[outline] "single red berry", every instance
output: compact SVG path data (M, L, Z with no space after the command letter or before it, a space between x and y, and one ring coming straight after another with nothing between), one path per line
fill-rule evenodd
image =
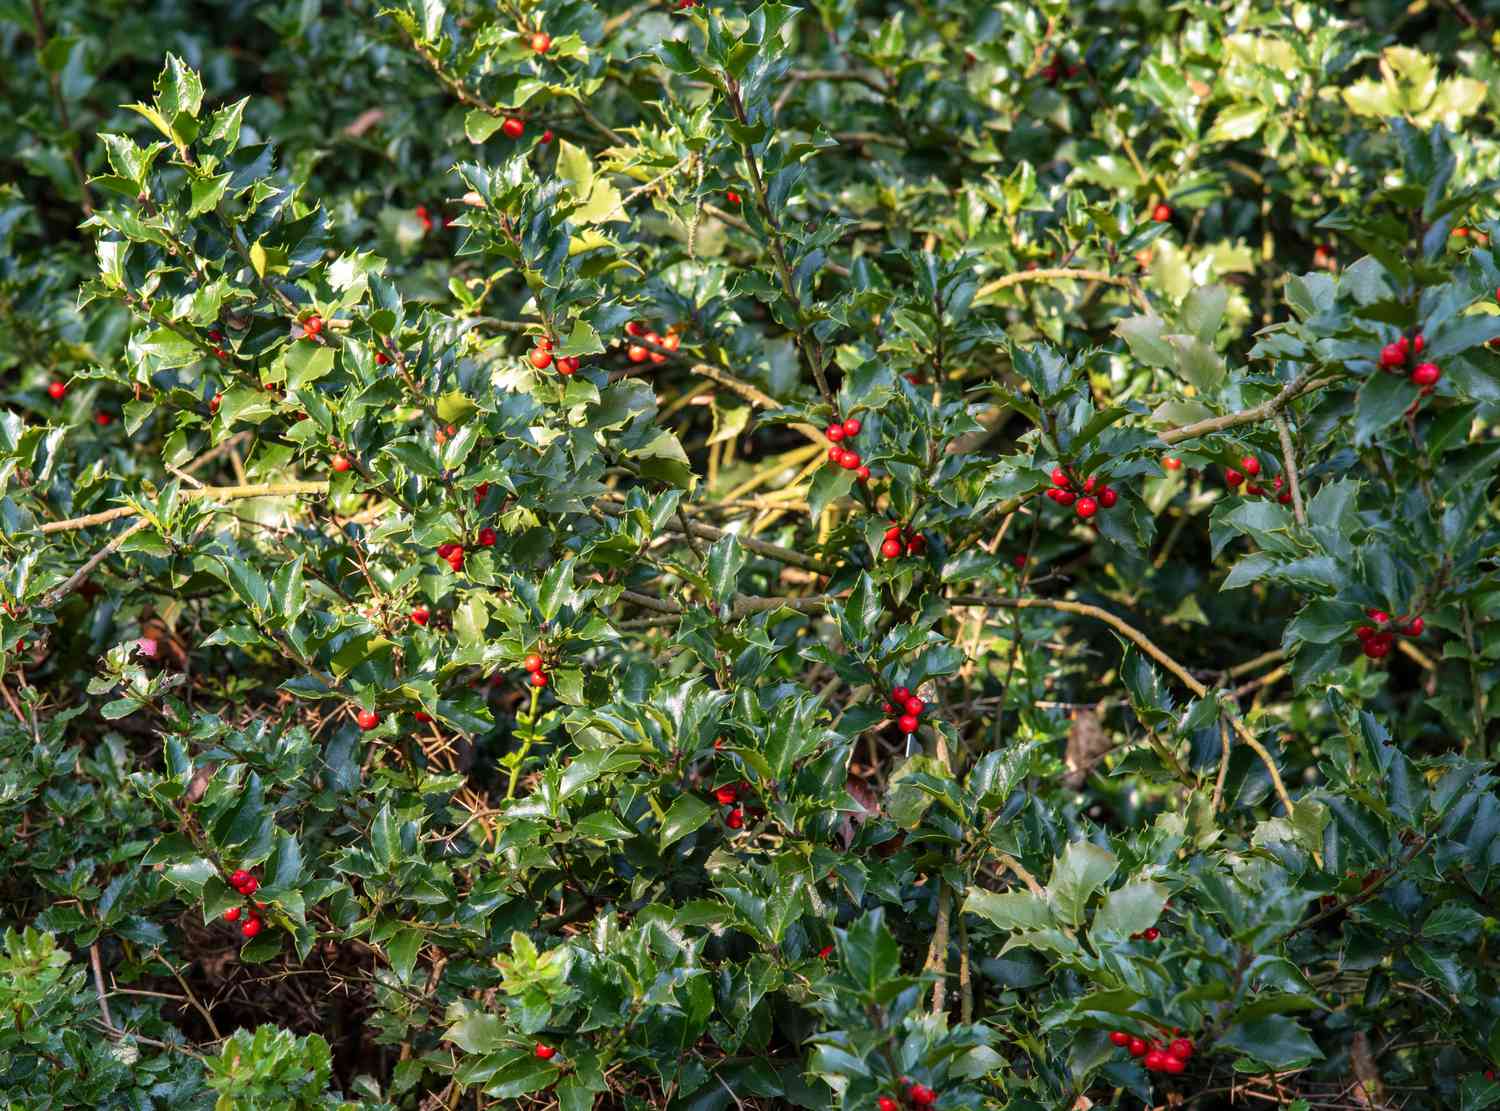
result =
M1246 456L1241 461L1241 468L1246 475L1253 477L1260 474L1261 468L1257 458L1253 456Z
M216 414L219 410L222 400L222 395L216 393L209 401L209 407L211 414Z
M541 671L543 667L543 662L542 657L538 654L532 653L525 658L523 666L528 673L536 673Z
M207 334L208 341L217 344L223 341L223 333L217 329L211 329Z
M1013 557L1012 563L1017 570L1024 569L1027 563L1027 558L1025 554L1018 554Z
M224 920L232 923L238 920L241 915L241 907L235 906L227 909L223 915Z
M1170 1074L1180 1074L1186 1070L1186 1062L1181 1058L1168 1054L1164 1054L1160 1068L1164 1071Z
M1064 470L1060 466L1051 472L1051 481L1054 486L1065 490L1071 486L1071 480Z
M906 550L908 555L920 555L925 549L927 543L924 535L919 533L912 536L907 543Z
M887 529L884 535L884 539L900 539L902 535L902 528L898 525L893 525Z
M539 335L535 337L535 347L539 348L543 350L551 351L554 346L554 341L550 336L544 335Z
M257 878L252 875L245 878L247 879L236 888L241 895L248 896L254 894L260 885Z
M842 424L838 423L833 423L825 431L825 435L831 442L838 443L844 439L845 433Z
M250 873L242 869L234 871L230 876L229 881L230 886L237 888L250 878Z
M1407 348L1398 341L1386 345L1382 347L1379 360L1380 366L1384 369L1390 370L1399 368L1405 364L1407 356Z
M476 505L481 504L489 492L489 483L483 482L474 487L474 500Z
M357 723L362 730L368 731L377 727L380 723L380 715L374 711L369 709L361 709L356 716Z
M911 714L907 714L900 717L898 721L898 727L903 734L910 734L915 733L918 728L919 722L917 717Z
M1367 609L1367 616L1378 625L1383 625L1389 622L1390 618L1388 613L1378 609Z
M580 361L578 357L574 356L568 356L557 359L557 366L558 372L564 376L570 376L576 373L580 366Z
M1421 333L1417 333L1413 339L1411 345L1411 349L1414 354L1421 354L1425 346L1425 338Z
M737 799L737 788L733 785L725 785L716 789L714 793L716 801L721 805L732 805Z
M839 446L835 444L830 447L828 453L828 460L835 465L839 464L843 455L843 449Z
M455 552L459 550L459 545L450 542L438 546L436 552L439 557L446 560L450 558Z
M1284 491L1276 497L1279 504L1286 505L1291 504L1293 500L1290 491Z
M856 470L861 466L862 462L861 458L858 453L851 451L845 451L840 461L840 465L847 470Z
M737 206L741 204L741 198L739 194L733 190L726 190L726 199L729 204Z
M515 117L507 117L504 121L501 129L504 135L511 139L519 139L525 131L525 124L523 120Z
M539 370L543 370L549 367L553 361L553 356L551 352L545 349L538 347L530 352L529 358L532 365Z
M1369 638L1363 642L1362 651L1367 658L1374 659L1381 659L1387 656L1391 650L1392 642L1387 635L1383 634Z
M323 326L323 322L320 316L314 314L302 321L302 327L305 335L311 337L315 337L321 333Z
M862 423L856 418L847 418L843 423L843 431L846 437L851 437L858 435L862 428Z
M904 707L907 714L916 717L920 717L925 710L926 706L925 702L920 698L916 696L911 696L904 701Z
M539 54L545 54L550 50L552 43L550 35L544 32L539 32L531 36L530 45L532 50Z
M895 713L895 708L891 702L887 701L882 703L882 712L888 716Z
M557 1051L555 1047L549 1046L543 1043L538 1042L534 1049L534 1055L538 1058L544 1060L550 1060L555 1056Z
M742 828L744 819L743 810L738 807L730 812L726 820L728 827L732 829L738 829Z
M1170 221L1173 215L1173 210L1171 206L1165 203L1157 203L1152 211L1152 219L1154 222L1163 223Z
M646 333L646 329L642 324L636 321L629 321L624 327L625 332L632 337L643 337Z
M881 1096L877 1101L877 1111L898 1111L898 1105L896 1101L888 1096Z
M546 686L548 682L547 676L543 671L538 671L531 674L530 682L533 687L542 688Z
M1154 927L1150 927L1143 931L1144 940L1148 942L1154 942L1158 940L1160 936L1160 932L1158 928Z
M638 363L646 361L650 357L650 353L643 345L632 345L628 347L627 355L630 361L634 363Z
M1087 519L1092 517L1097 513L1099 506L1098 502L1093 496L1085 496L1077 500L1075 511L1080 518Z
M1412 371L1409 380L1414 384L1425 387L1434 385L1441 377L1441 370L1435 363L1427 362L1417 365Z
M1240 471L1230 468L1225 471L1224 478L1225 484L1231 488L1239 486L1244 480L1244 476Z
M262 929L262 923L260 919L256 917L251 917L241 925L241 933L247 939L252 939L260 933Z
M1490 1069L1486 1069L1484 1074L1485 1080L1490 1082L1494 1082L1496 1078L1496 1074L1494 1070Z
M680 333L670 332L661 338L661 344L664 348L675 352L680 348L681 338Z
M432 716L424 711L415 711L413 714L414 719L420 723L431 723L433 720Z
M1118 500L1118 495L1111 487L1105 487L1099 492L1098 499L1101 508L1108 509L1113 508Z
M1054 501L1061 506L1067 507L1073 505L1076 499L1076 495L1070 491L1058 489L1050 492Z
M892 695L893 701L903 704L913 696L907 687L898 687L893 690Z
M1404 635L1415 638L1421 636L1425 628L1425 620L1420 616L1415 616L1400 629Z
M1161 1070L1168 1055L1165 1054L1158 1050L1153 1049L1146 1054L1143 1062L1145 1067L1149 1071L1157 1071Z
M376 364L381 366L388 365L391 360L384 352L377 352L375 355L375 360Z
M819 950L818 957L825 960L832 956L834 952L834 946L830 944L831 945L826 945Z
M549 128L544 130L539 142L543 145L549 145L554 139L554 132Z
M1097 485L1097 480L1096 476L1090 475L1085 480L1082 488L1084 493L1091 494L1095 492Z
M1367 625L1363 625L1356 628L1355 633L1357 638L1362 641L1367 640L1376 635L1376 630L1372 627Z
M65 383L61 381L53 381L48 385L47 390L50 397L55 400L61 400L66 393L67 387Z
M331 469L338 473L342 473L346 472L351 468L352 464L349 458L342 454L335 454L330 461Z
M924 1085L918 1084L910 1088L909 1095L913 1103L923 1107L930 1106L936 1101L937 1095L933 1089Z
M1144 1040L1137 1038L1131 1038L1128 1045L1128 1052L1135 1057L1143 1057L1147 1052L1147 1046Z
M887 539L883 541L880 550L882 555L887 559L895 559L901 556L903 549L902 543L896 539Z
M411 621L420 626L425 627L429 622L431 615L430 609L425 605L419 605L412 610L410 614Z
M497 535L494 528L487 526L479 530L477 538L479 545L486 547L492 546L496 543Z
M1185 1061L1191 1057L1193 1052L1193 1043L1187 1038L1178 1038L1172 1042L1168 1048L1168 1053L1172 1056Z
M1131 1039L1128 1033L1121 1031L1115 1031L1109 1034L1111 1043L1118 1047L1127 1047Z
M1250 483L1245 486L1244 492L1248 496L1261 496L1264 492L1263 487L1256 483Z
M1172 471L1179 471L1183 465L1180 457L1168 456L1163 458L1163 463L1166 469Z
M856 477L859 482L866 483L871 479L872 473L868 466L863 464L856 469Z

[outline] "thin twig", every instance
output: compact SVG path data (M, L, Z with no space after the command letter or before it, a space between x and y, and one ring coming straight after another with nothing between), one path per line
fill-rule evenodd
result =
M232 500L261 497L327 493L328 485L326 481L289 482L179 490L178 497L185 499ZM137 515L141 512L136 506L121 506L100 512L66 520L44 523L38 531L45 534L81 529Z
M104 1023L107 1027L114 1028L114 1024L108 1004L102 969L98 943L94 942L90 947L90 960L96 992Z
M1105 271L1074 268L1040 268L1008 274L993 280L979 287L973 298L974 304L989 295L1011 286L1030 282L1060 280L1082 280L1127 287L1130 281L1122 276L1113 275Z
M1264 402L1245 410L1227 414L1160 432L1157 436L1166 444L1171 445L1193 438L1261 421L1272 416L1298 397L1340 380L1340 376L1335 374L1313 379L1309 371L1288 383L1278 394Z
M75 589L103 562L116 552L131 536L150 525L150 518L142 518L114 537L88 560L66 581L47 595L44 601L45 607L52 608Z
M1277 411L1274 418L1278 431L1283 459L1283 466L1289 483L1295 520L1300 525L1306 525L1306 518L1302 498L1295 455L1288 422L1283 412Z

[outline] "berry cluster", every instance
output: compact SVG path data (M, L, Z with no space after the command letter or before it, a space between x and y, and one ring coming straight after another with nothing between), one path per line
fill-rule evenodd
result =
M738 804L741 792L748 790L748 784L743 782L738 784L727 784L714 789L713 796L716 802L721 806L732 808L724 818L729 828L737 830L743 827L745 816L743 807Z
M1076 78L1082 71L1082 66L1075 63L1068 63L1061 52L1054 52L1052 60L1039 71L1043 80L1052 85L1056 84L1061 76L1069 79Z
M636 321L631 321L625 325L625 331L629 337L645 339L646 344L630 344L627 350L627 358L634 363L641 363L648 360L654 364L664 363L668 358L667 354L647 346L647 344L675 352L680 344L680 336L673 331L664 336L652 331L647 331L644 325Z
M1406 373L1410 359L1421 354L1425 346L1424 336L1419 333L1410 338L1404 336L1382 348L1379 360L1380 369L1392 373ZM1423 396L1430 395L1441 377L1441 370L1437 364L1428 361L1417 364L1409 370L1408 377L1411 383L1420 387Z
M862 430L862 423L858 418L851 417L841 421L836 421L827 427L825 434L831 444L828 455L830 462L847 470L855 471L857 479L861 482L867 482L871 475L870 467L864 465L858 452L840 446L842 442L853 439Z
M1074 480L1060 465L1051 472L1052 487L1046 493L1049 498L1061 506L1073 508L1078 517L1087 520L1095 516L1100 509L1111 509L1117 504L1118 495L1112 488L1099 482L1095 476L1088 476L1081 484L1081 495L1073 490Z
M526 657L523 664L525 671L529 673L529 683L536 688L544 688L548 682L548 678L544 668L544 662L540 654L532 653Z
M915 733L920 723L919 719L926 708L926 704L906 687L897 687L891 693L890 700L882 703L882 710L888 717L899 714L897 724L902 733L909 735Z
M245 939L252 939L263 930L263 921L259 912L266 910L266 903L256 901L249 911L239 929ZM259 881L254 875L243 869L238 869L230 875L228 882L239 894L247 898L255 893L259 887ZM226 910L223 916L224 920L231 923L238 922L242 915L242 908L237 906Z
M925 552L926 540L923 534L908 530L899 525L892 525L886 530L880 549L881 555L888 560L896 559L903 555L918 556Z
M1362 651L1368 659L1382 659L1391 652L1396 634L1412 638L1420 637L1425 629L1425 620L1418 614L1393 620L1386 612L1376 609L1370 609L1365 612L1374 625L1362 625L1356 628L1355 635L1360 642Z
M553 340L546 336L539 336L529 356L530 364L538 370L545 370L554 363ZM576 356L556 357L557 372L566 377L574 374L579 369L580 361Z
M450 542L438 546L437 551L438 556L449 564L451 570L457 573L463 569L465 551L462 545Z
M1280 504L1290 504L1293 500L1290 492L1285 486L1283 476L1275 476L1269 489L1253 480L1261 474L1261 465L1256 457L1247 455L1241 459L1239 468L1227 468L1224 474L1225 485L1233 489L1244 485L1243 494L1247 496L1258 496L1275 497Z
M1187 1038L1177 1037L1165 1046L1154 1040L1145 1040L1122 1031L1115 1031L1110 1034L1110 1040L1115 1046L1127 1049L1131 1056L1142 1060L1146 1070L1178 1074L1182 1073L1193 1053L1193 1043Z
M913 1081L908 1077L903 1076L900 1082L904 1090L905 1098L915 1107L930 1107L937 1101L938 1093L930 1087ZM878 1111L898 1111L900 1105L897 1100L889 1096L881 1096L877 1101Z

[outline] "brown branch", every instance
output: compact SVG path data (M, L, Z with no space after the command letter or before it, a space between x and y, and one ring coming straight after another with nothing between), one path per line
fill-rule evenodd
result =
M1040 268L1035 270L1021 271L1002 276L983 285L976 292L972 301L976 303L987 296L1006 288L1027 282L1071 279L1098 282L1120 286L1129 286L1129 279L1102 271L1073 268Z
M832 574L831 569L824 564L792 549L742 536L737 536L739 544L747 550L773 560L823 574ZM714 541L730 534L724 530L693 522L691 528L697 537ZM617 512L613 505L624 503L624 496L615 494L602 496L601 501L611 504L600 507L607 513ZM668 524L665 528L672 531L681 531L681 527Z
M43 604L49 608L53 608L65 597L78 587L101 563L115 553L131 536L145 528L150 524L149 518L142 518L114 537L89 559L70 577L46 596Z
M1278 410L1274 416L1279 436L1283 459L1283 465L1289 485L1295 519L1299 525L1306 525L1306 517L1302 499L1294 449L1291 437L1289 424L1284 414Z
M1338 381L1340 376L1330 375L1314 379L1309 372L1296 378L1271 399L1248 409L1165 430L1157 434L1163 443L1171 445L1193 438L1261 421L1273 416L1293 400L1304 394Z
M90 960L95 987L105 1026L114 1028L113 1020L109 1009L104 981L98 944L96 942L90 946Z
M298 481L290 482L180 490L177 497L184 499L232 500L268 496L288 496L306 494L326 494L329 484L325 481ZM134 506L120 506L111 509L67 520L44 523L38 531L45 534L81 529L140 514L141 510Z

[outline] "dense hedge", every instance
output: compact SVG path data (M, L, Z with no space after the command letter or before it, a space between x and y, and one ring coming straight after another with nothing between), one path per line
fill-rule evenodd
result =
M581 0L370 3L20 0L2 6L0 253L0 1103L10 1108L719 1108L1484 1107L1500 1103L1497 933L1500 622L1495 486L1500 420L1499 6L1492 4L838 3L748 8L670 0L605 11Z

